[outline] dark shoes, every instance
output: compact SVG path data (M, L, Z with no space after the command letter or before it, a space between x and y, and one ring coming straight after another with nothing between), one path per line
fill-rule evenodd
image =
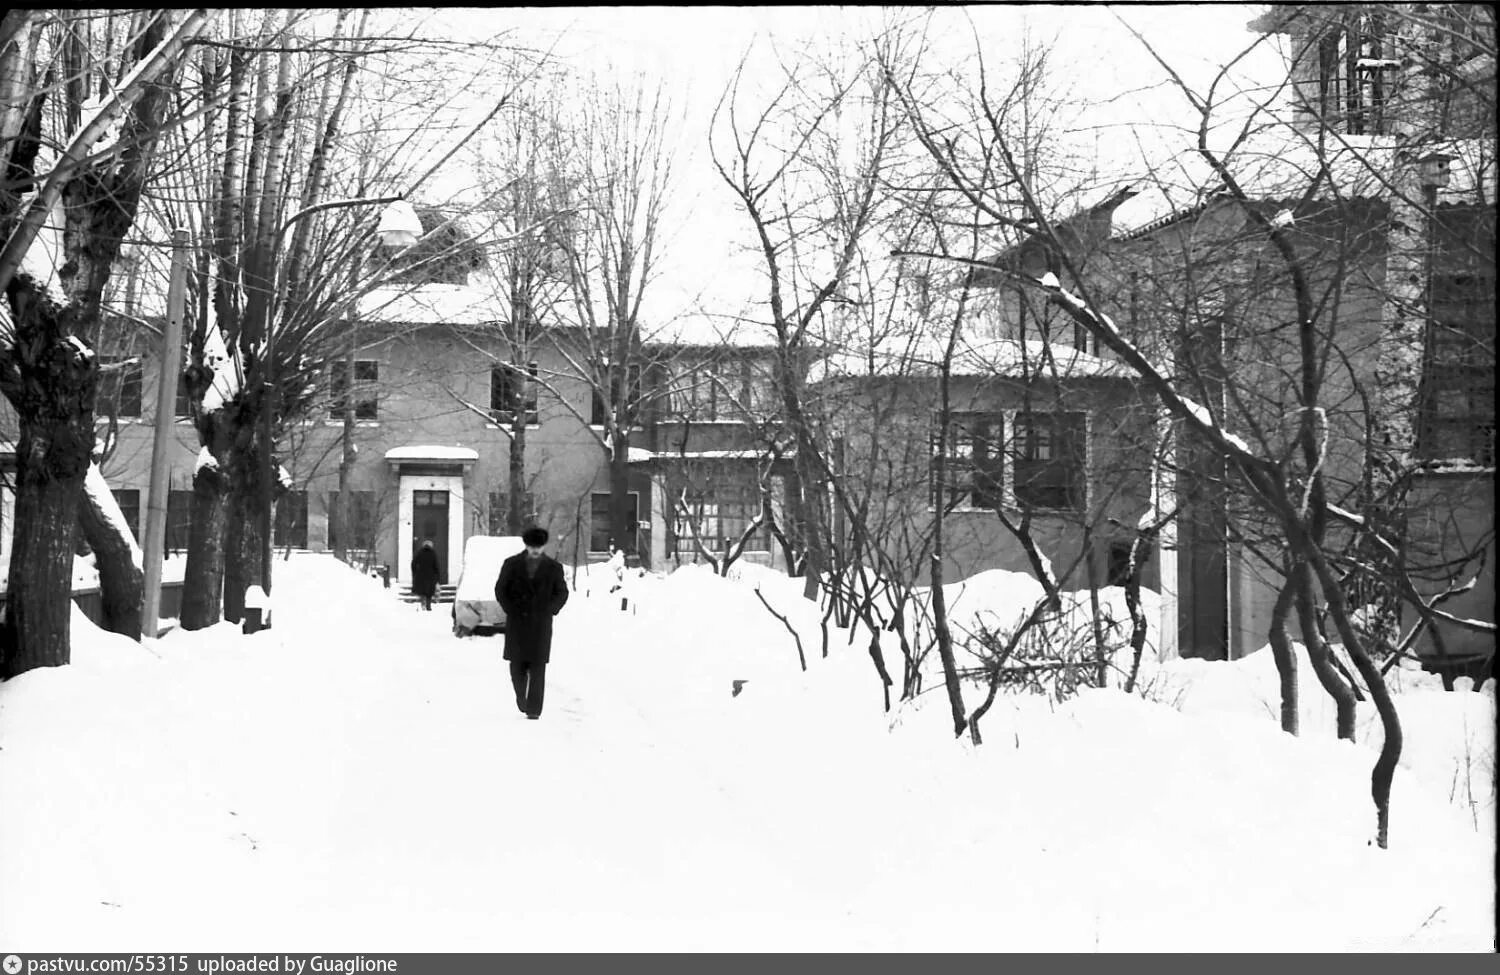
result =
M539 714L528 714L527 718L531 720L539 720L540 716Z

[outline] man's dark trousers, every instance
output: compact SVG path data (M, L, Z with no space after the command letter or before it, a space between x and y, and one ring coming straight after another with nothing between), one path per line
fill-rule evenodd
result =
M530 717L537 718L542 714L545 685L546 663L516 660L510 662L510 671L518 707Z

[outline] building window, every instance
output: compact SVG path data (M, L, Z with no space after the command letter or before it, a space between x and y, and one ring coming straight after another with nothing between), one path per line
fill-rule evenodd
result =
M380 363L376 360L358 360L354 363L355 387L353 395L355 420L375 420L379 418L378 398L379 370ZM330 366L330 408L329 415L331 419L343 419L348 385L348 363L340 362Z
M589 550L590 554L606 554L610 552L611 542L615 542L615 546L628 554L636 552L636 544L639 504L638 494L632 492L628 494L627 509L626 539L620 540L612 538L609 508L610 493L595 493L591 495L591 512Z
M139 419L142 411L143 370L139 357L117 357L103 359L97 388L95 409L97 415Z
M506 524L508 512L509 495L501 491L489 492L488 519L488 535L501 536L508 534ZM522 507L522 523L527 524L535 521L536 510L534 496L528 492L524 497Z
M178 374L176 388L174 406L174 416L179 419L191 417L190 393L185 370L180 369Z
M593 389L590 424L594 426L604 426L611 409L612 403L620 401L619 370L612 372L611 403L607 403L602 399L598 388ZM636 425L636 419L642 400L642 374L640 365L632 365L629 370L630 381L628 398L622 405L625 414L631 421L631 426Z
M379 519L375 492L371 490L351 490L349 494L349 509L346 514L339 509L341 493L337 491L329 492L327 502L329 547L337 551L352 549L366 550L374 548L378 539ZM347 517L347 530L344 524Z
M307 492L303 490L285 492L276 503L273 541L276 546L303 549L307 548Z
M141 492L137 489L112 489L112 493L130 531L136 539L140 540L140 500Z
M527 375L524 379L517 371L517 367L495 364L491 370L490 407L491 417L497 424L506 425L512 424L517 409L525 409L527 425L537 425L539 421L538 406L538 363L530 362L527 366Z
M1016 413L1014 421L1014 482L1013 492L1017 506L1056 510L1083 511L1086 501L1085 448L1086 426L1083 413L1024 413Z
M1130 558L1133 542L1115 541L1109 544L1105 586L1125 586L1129 580L1130 572ZM1141 549L1136 567L1137 575L1141 574L1152 556L1153 548L1149 545L1143 545Z
M718 363L702 363L679 366L671 382L671 410L683 419L702 421L741 421L761 416L768 412L772 401L772 390L770 379L754 360L743 358L730 358Z
M1381 13L1357 10L1348 13L1340 12L1329 16L1310 56L1314 59L1315 74L1307 108L1331 129L1353 135L1383 134L1386 126L1385 105L1389 89L1388 73L1401 65L1392 58Z
M1003 496L1004 426L1003 414L996 412L950 412L946 457L942 457L945 483L938 484L939 441L936 422L932 439L929 478L931 504L946 508L994 508L1001 504Z
M194 492L190 490L170 490L168 496L168 505L166 531L164 546L167 554L185 553L188 548L190 534L192 507Z
M716 554L723 553L749 534L743 551L761 553L770 551L771 534L764 513L764 499L751 473L742 479L720 477L700 486L686 486L679 493L674 509L669 547L679 558L694 559L701 550Z
M1495 350L1496 328L1493 209L1469 207L1440 210L1441 223L1435 232L1433 264L1442 270L1430 275L1430 316L1423 360L1420 425L1417 440L1417 454L1423 461L1471 463L1490 468L1495 465Z

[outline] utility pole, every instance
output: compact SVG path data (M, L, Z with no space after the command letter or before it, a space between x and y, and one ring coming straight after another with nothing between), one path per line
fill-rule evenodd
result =
M166 327L163 335L158 374L157 398L144 546L144 580L142 626L143 636L157 638L169 490L169 471L168 464L169 436L174 426L176 393L181 362L189 231L179 227L172 233L172 252Z

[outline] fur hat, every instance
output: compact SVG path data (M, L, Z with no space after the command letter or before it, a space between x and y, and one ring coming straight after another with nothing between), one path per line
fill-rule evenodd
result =
M545 545L549 538L549 534L546 529L534 526L525 530L521 537L524 544L531 547L540 547Z

